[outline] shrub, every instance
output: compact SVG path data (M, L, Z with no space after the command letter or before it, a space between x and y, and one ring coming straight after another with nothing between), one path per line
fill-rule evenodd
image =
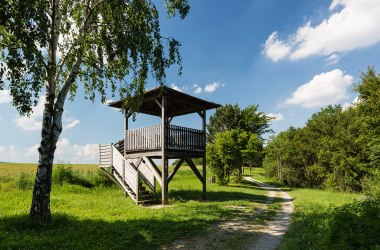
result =
M69 163L59 163L56 169L53 174L53 182L58 183L56 184L62 185L63 183L67 183L71 184L78 185L85 187L90 188L94 187L93 183L86 178L86 177L82 175L77 171L72 170L72 165Z
M380 199L380 171L379 169L375 169L368 177L364 178L363 187L363 191L366 195Z
M378 249L380 246L380 199L367 198L367 199L361 201L357 201L338 207L330 207L331 215L328 223L329 225L329 232L326 241L326 245L331 247L331 249Z
M29 190L33 188L33 183L34 185L33 179L31 175L26 173L21 173L17 181L17 188L18 188L24 191L27 190Z

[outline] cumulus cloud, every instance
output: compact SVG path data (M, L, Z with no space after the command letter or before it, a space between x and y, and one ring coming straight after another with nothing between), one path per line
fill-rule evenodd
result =
M75 119L71 117L69 118L68 118L66 122L63 126L63 129L68 129L73 128L81 122L77 119Z
M200 94L202 92L202 88L198 85L196 84L193 85L194 91L193 90L194 94Z
M352 107L355 107L358 103L362 102L361 101L358 96L356 97L355 97L353 101L351 103L347 102L345 102L342 106L343 110L346 110Z
M278 38L278 32L276 31L269 36L264 45L264 49L262 53L266 55L268 57L275 62L280 61L278 60L282 59L290 54L290 51L291 47L285 42L279 39Z
M25 116L21 116L16 119L15 121L17 126L18 126L24 130L29 131L37 131L41 129L42 125L42 119L44 107L44 101L45 97L41 96L36 107L33 108L33 112L29 117Z
M24 155L29 159L31 159L31 162L36 162L38 161L39 151L38 153L39 144L34 144L33 146L29 147L24 150Z
M96 163L96 162L98 158L98 152L99 148L98 144L90 144L80 145L74 144L73 146L67 138L63 138L57 142L56 157L57 161L63 161L67 162L68 161L74 163Z
M279 113L278 114L272 113L267 114L267 116L273 119L271 120L273 121L280 121L284 120L284 118L283 114Z
M96 163L98 159L98 152L99 148L98 144L89 144L81 145L73 144L66 138L61 138L57 143L57 148L55 154L55 162L61 161L75 163ZM0 154L6 156L3 158L7 161L18 162L37 162L39 154L38 149L39 145L36 144L26 148L22 151L16 150L14 146L8 148L0 147ZM0 157L0 161L2 160Z
M180 88L174 83L171 84L171 88L172 88L178 91L182 92L184 91Z
M263 53L274 62L284 58L289 58L293 61L315 55L330 56L335 53L349 51L359 48L370 46L380 42L380 8L380 2L376 0L334 0L330 5L329 9L331 13L328 18L313 27L311 20L299 28L285 40L280 39L277 32L273 32L267 39L264 45Z
M24 130L29 131L36 131L41 130L42 125L42 121L44 106L45 96L41 96L36 107L33 108L33 112L29 117L25 116L21 116L15 119L15 124ZM73 128L81 122L79 120L72 117L66 117L67 112L64 112L63 117L63 129L69 129Z
M220 87L220 83L218 82L215 82L207 84L206 85L204 89L205 92L211 92L209 93L216 91L216 89Z
M12 96L11 98L10 91L8 90L0 90L0 104L5 103L10 103L12 100Z
M22 154L17 150L15 145L12 145L8 146L0 146L0 161L11 162L17 162L19 157L23 158Z
M331 71L319 74L314 76L312 80L298 87L291 97L286 100L284 104L289 104L300 105L307 108L318 107L324 106L330 104L335 104L342 100L349 98L347 92L348 88L353 82L353 77L350 75L345 75L340 69L336 69Z

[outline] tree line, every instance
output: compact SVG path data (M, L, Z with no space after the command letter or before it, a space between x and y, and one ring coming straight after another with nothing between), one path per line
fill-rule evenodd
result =
M361 81L354 89L358 95L358 101L348 108L344 108L340 105L329 106L312 115L304 127L300 128L291 127L275 136L271 137L265 148L265 158L263 163L268 175L290 186L317 188L328 188L341 191L358 192L362 191L373 192L379 189L380 175L380 75L376 73L373 67L369 67L367 72L361 74Z

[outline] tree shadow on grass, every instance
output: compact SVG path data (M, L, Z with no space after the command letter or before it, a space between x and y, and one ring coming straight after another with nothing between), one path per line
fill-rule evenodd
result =
M177 238L186 236L187 237L205 232L208 229L211 222L204 219L177 220L173 217L162 219L157 219L153 218L147 219L128 219L113 222L100 220L80 219L64 214L54 214L52 222L48 224L42 224L31 221L28 215L0 218L0 249L157 249L160 245L171 243ZM223 211L213 211L220 214Z
M288 199L277 198L269 201L267 196L263 195L255 194L244 191L244 189L264 190L256 184L252 182L248 181L243 181L239 184L231 184L227 187L233 188L233 191L215 191L211 190L207 191L206 196L206 201L211 202L241 201L246 201L259 203L264 204L271 204L275 203L286 202L290 200ZM191 200L195 200L200 201L202 196L202 192L197 190L175 189L169 190L169 197L173 200L186 201Z

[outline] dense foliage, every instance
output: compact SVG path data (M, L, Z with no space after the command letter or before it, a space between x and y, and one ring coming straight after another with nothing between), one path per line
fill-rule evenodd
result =
M242 109L237 105L227 104L221 107L216 110L215 114L211 115L209 119L209 123L207 126L208 134L207 138L209 142L213 142L216 133L221 132L228 131L234 129L239 129L247 131L247 132L256 134L261 137L265 132L271 132L269 128L270 124L269 123L271 119L270 117L265 115L265 113L258 111L258 105L250 105L243 109Z
M288 185L293 186L323 188L330 188L343 191L361 191L370 182L374 184L374 180L379 178L380 160L380 75L376 75L374 68L369 68L368 72L361 74L361 82L356 88L358 95L358 102L348 108L344 109L340 106L328 106L312 116L303 128L291 128L271 138L265 149L266 155L264 164L269 176L274 177Z
M264 133L269 132L269 122L271 118L267 116L262 112L258 112L258 105L251 105L242 110L238 105L227 104L217 109L215 114L210 117L210 121L207 127L209 132L208 136L207 157L208 165L217 178L217 183L224 185L229 184L232 175L236 181L240 182L242 178L242 169L243 165L256 166L261 166L263 157L263 141L261 137Z

